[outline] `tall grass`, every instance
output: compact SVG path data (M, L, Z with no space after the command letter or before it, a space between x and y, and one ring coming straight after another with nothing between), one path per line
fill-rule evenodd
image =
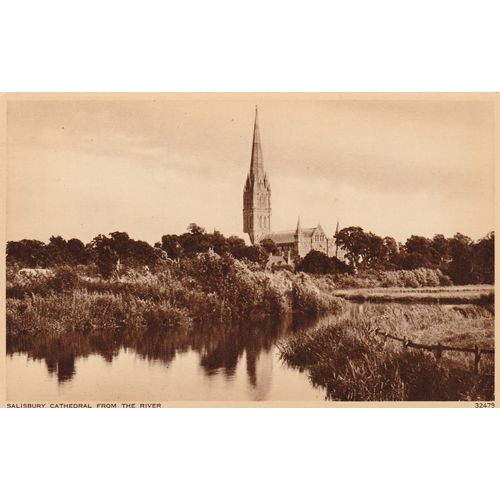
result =
M375 329L401 337L406 337L417 342L434 345L439 343L459 347L472 347L476 345L482 348L492 348L494 344L494 315L492 311L484 307L476 305L444 306L432 305L365 304L358 309L351 308L350 318L369 323Z
M86 333L97 330L110 332L127 328L138 330L169 329L183 327L206 321L257 320L269 317L280 317L290 313L308 315L340 311L344 300L335 297L318 287L309 275L281 271L274 273L253 269L229 256L203 254L195 258L165 264L164 268L153 274L149 272L128 271L108 280L76 271L66 267L56 270L53 276L22 276L17 273L9 273L7 284L7 332L8 336L25 335L49 335L56 336L69 332Z
M492 400L494 395L493 360L485 360L480 375L474 375L470 355L446 355L439 361L429 352L403 348L400 343L390 342L384 344L380 337L372 335L377 327L389 332L407 333L411 337L433 341L452 342L456 345L474 342L491 347L493 340L493 319L491 313L474 308L467 317L458 311L426 306L385 306L385 310L378 306L370 311L343 317L329 325L325 325L303 336L296 336L279 345L282 360L293 366L308 370L312 383L325 388L329 399L347 401L423 401ZM474 324L476 334L487 332L478 340L471 328Z

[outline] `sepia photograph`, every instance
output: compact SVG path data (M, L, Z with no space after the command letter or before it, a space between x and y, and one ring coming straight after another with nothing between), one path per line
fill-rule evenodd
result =
M494 406L495 341L494 336L494 202L495 94L347 94L310 93L112 94L7 94L6 101L7 186L6 257L6 407L136 407L236 405L320 406L347 403L472 403Z
M500 439L496 334L495 234L499 219L500 88L498 2L364 0L291 2L218 0L79 2L24 0L4 3L0 45L0 233L0 493L5 498L75 498L271 499L467 500L494 497Z

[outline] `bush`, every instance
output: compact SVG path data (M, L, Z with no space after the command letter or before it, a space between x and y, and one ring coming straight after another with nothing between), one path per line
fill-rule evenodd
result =
M49 278L47 282L47 287L57 292L62 293L69 292L73 290L78 286L79 280L78 274L71 267L67 266L62 266L64 267L57 268L53 277Z
M297 267L297 270L309 273L318 274L326 274L334 272L334 264L330 258L325 254L321 252L315 250L311 250L302 260Z
M343 275L335 277L335 282L338 288L354 288L399 287L414 288L444 286L449 286L453 285L452 280L438 269L422 268L411 270L381 271L366 271L356 276Z

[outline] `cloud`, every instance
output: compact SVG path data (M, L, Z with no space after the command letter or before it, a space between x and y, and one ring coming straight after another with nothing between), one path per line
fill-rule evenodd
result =
M154 243L164 233L183 231L190 221L241 236L242 187L249 167L254 103L245 100L225 101L216 100L102 101L10 101L8 106L9 238L35 237L45 239L56 233L90 239L94 234L120 229ZM320 101L303 99L299 100L265 100L259 111L265 165L273 188L273 227L278 230L293 227L299 212L311 226L320 220L327 231L333 231L338 217L344 225L359 225L384 235L393 235L401 239L415 233L429 234L463 232L477 238L493 227L493 109L490 103L479 101Z

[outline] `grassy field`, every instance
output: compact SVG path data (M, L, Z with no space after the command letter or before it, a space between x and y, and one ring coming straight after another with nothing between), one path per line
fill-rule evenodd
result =
M405 337L419 343L435 345L439 343L457 347L473 347L477 345L481 348L494 348L494 314L490 308L477 305L466 304L462 305L425 305L421 304L413 305L391 304L363 304L352 306L344 316L366 322L380 331L400 337Z
M400 343L393 341L383 342L382 338L373 333L378 329L419 342L467 347L477 345L490 348L494 346L494 316L492 311L479 306L448 307L431 305L367 304L357 308L353 306L345 313L305 335L293 337L279 346L282 359L293 366L308 370L312 383L326 388L328 399L354 401L424 401L493 400L493 356L483 356L480 373L476 375L473 370L473 356L468 353L445 353L439 361L432 352L409 348L405 349Z
M493 304L494 289L494 285L466 285L464 286L445 286L414 288L392 287L388 287L340 289L332 290L332 295L353 301L362 302L389 302L414 303L457 304Z

